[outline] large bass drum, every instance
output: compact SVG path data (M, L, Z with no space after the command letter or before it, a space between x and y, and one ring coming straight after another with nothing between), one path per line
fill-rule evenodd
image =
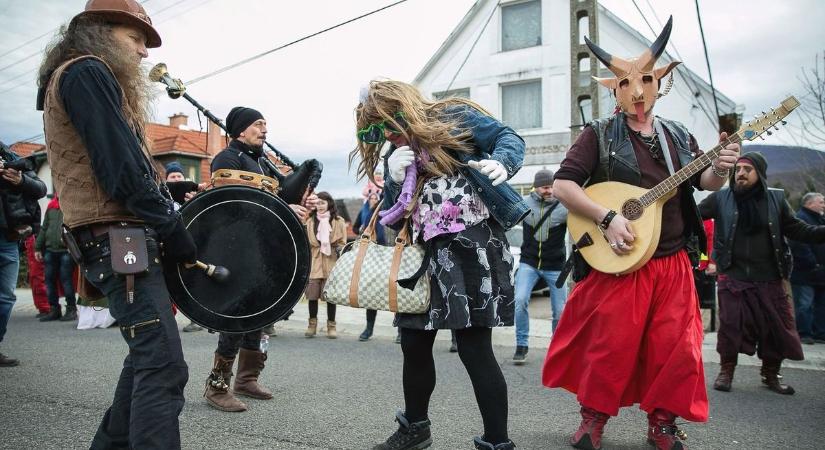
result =
M299 300L306 286L310 270L309 246L303 226L287 204L277 197L259 189L243 186L226 186L212 189L196 196L181 208L182 220L198 247L198 260L208 264L226 267L231 274L225 281L219 282L207 276L203 270L170 264L165 267L166 281L173 301L186 316L196 323L210 330L232 333L238 333L258 330L281 319L288 314Z

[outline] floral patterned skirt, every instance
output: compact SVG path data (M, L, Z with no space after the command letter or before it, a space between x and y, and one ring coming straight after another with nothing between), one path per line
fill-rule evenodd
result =
M427 273L430 278L430 308L426 314L396 314L395 327L430 330L445 329L462 329L470 327L483 327L512 326L514 321L513 259L503 228L494 220L485 220L457 233L437 236L429 241L432 256Z

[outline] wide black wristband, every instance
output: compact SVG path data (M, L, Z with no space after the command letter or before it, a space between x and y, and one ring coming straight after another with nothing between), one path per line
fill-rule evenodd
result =
M609 225L613 219L617 214L617 212L613 210L610 210L605 216L599 225L599 227L605 230L609 227Z

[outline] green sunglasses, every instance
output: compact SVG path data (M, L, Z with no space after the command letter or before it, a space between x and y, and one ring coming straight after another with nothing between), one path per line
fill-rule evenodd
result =
M378 144L383 142L385 138L384 133L385 129L390 131L392 133L397 134L401 132L401 130L395 128L393 124L386 119L378 123L371 124L367 127L357 131L357 138L362 142L368 144ZM404 129L407 125L403 112L398 112L394 115L395 121Z

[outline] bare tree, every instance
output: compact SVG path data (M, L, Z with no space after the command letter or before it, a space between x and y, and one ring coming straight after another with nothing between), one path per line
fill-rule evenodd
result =
M802 68L799 78L803 85L804 93L801 99L801 104L799 111L802 122L802 133L807 140L813 144L820 146L825 144L825 51L816 55L813 67Z

